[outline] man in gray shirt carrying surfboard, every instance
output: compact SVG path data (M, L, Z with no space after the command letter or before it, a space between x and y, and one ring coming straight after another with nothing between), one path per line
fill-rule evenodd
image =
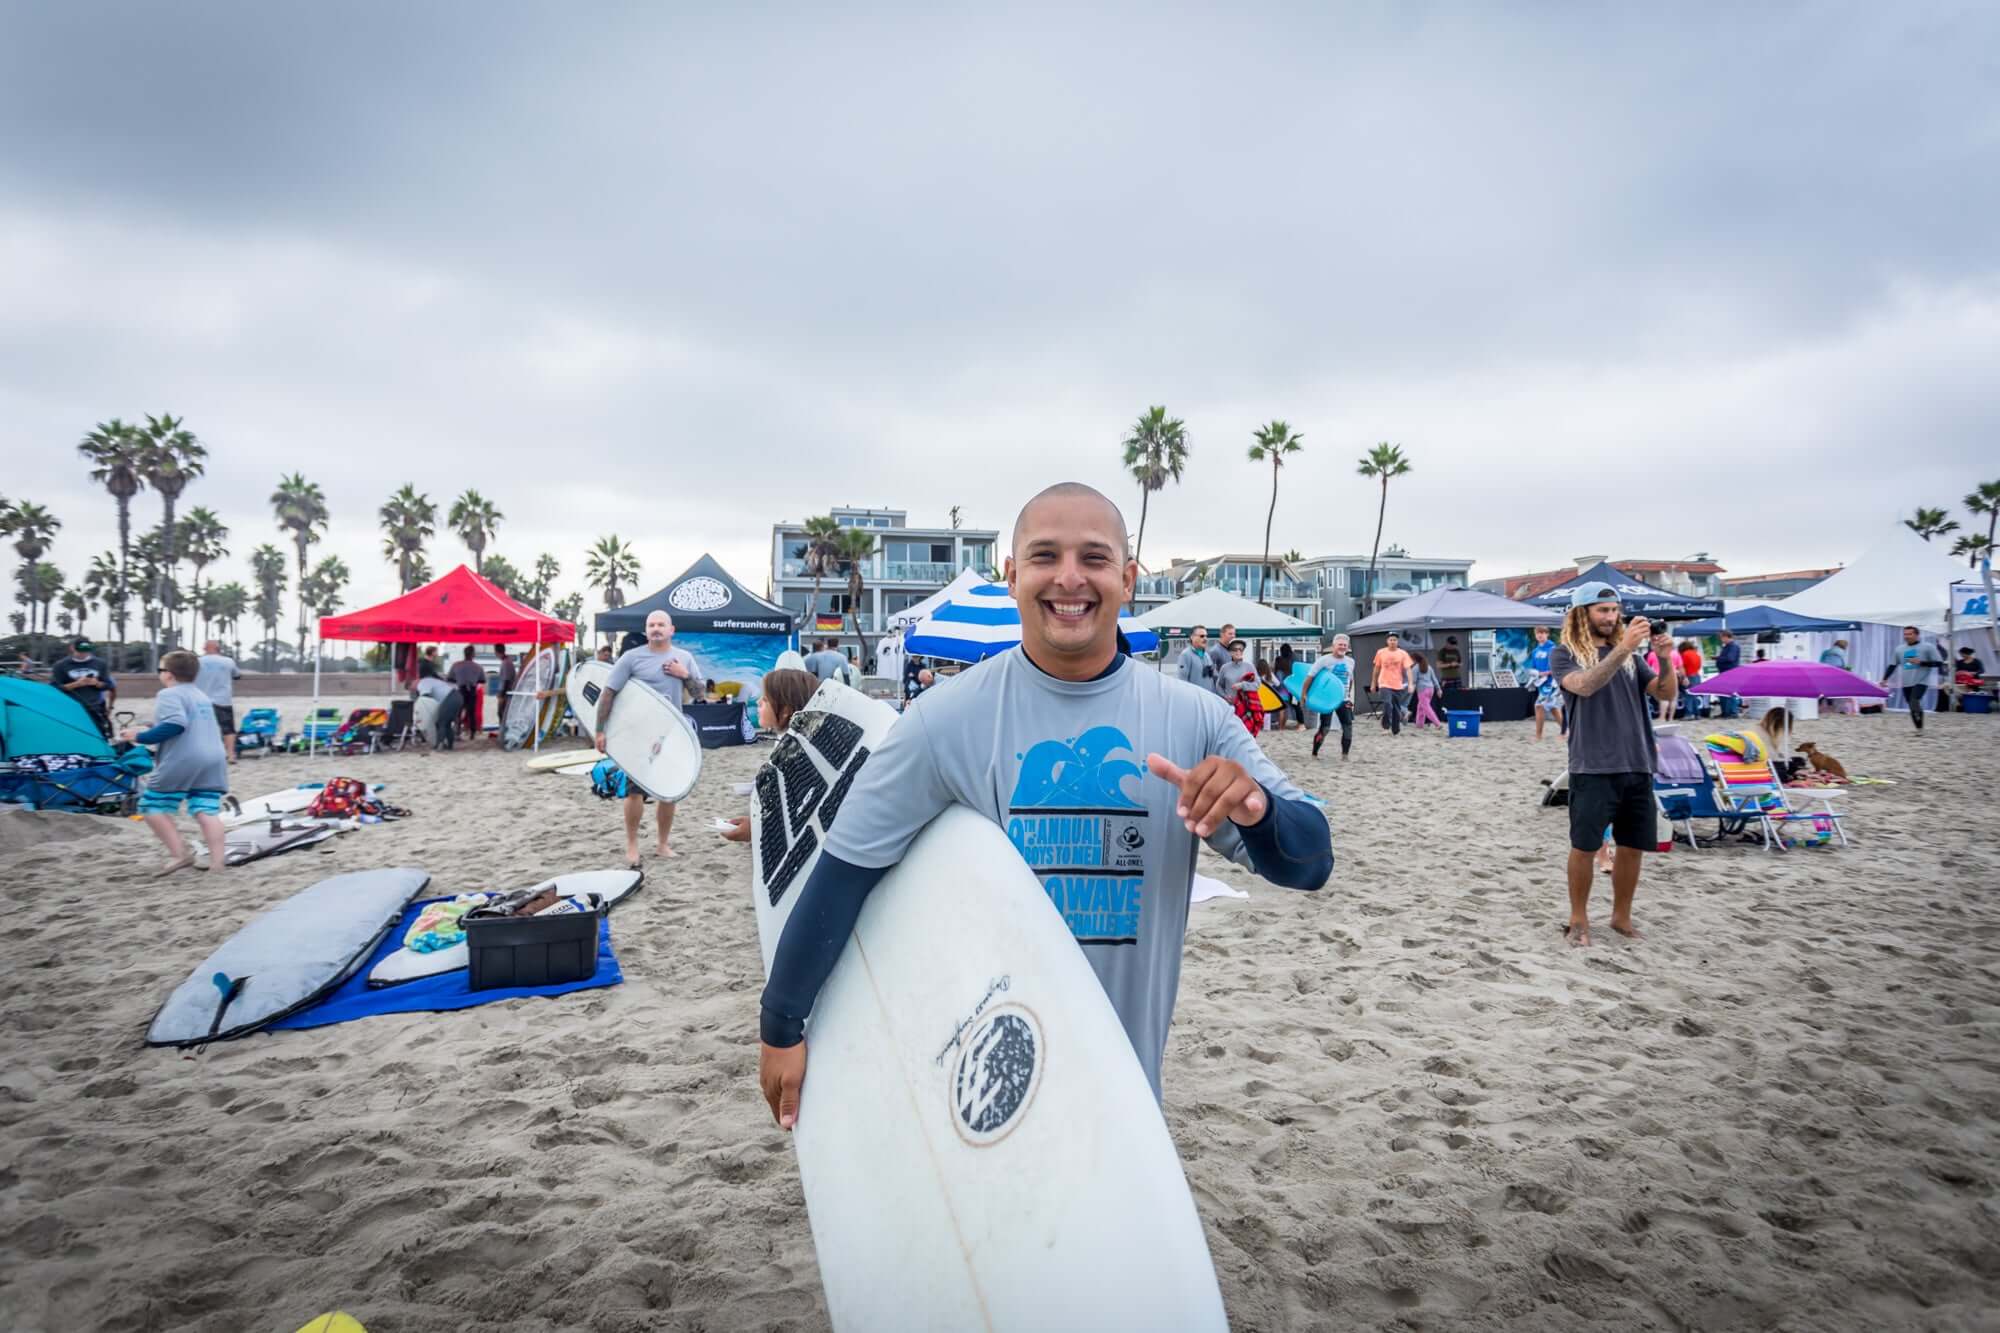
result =
M667 612L654 609L645 620L646 642L619 656L599 700L594 728L594 745L602 753L606 746L605 733L617 692L635 680L654 691L676 709L681 709L686 692L699 693L703 687L693 655L673 646L674 624ZM623 804L627 864L635 869L639 863L639 833L646 796L635 785L629 786ZM676 807L673 802L661 801L657 813L657 855L671 858L670 836Z
M951 689L927 693L912 704L857 776L777 947L761 1005L760 1085L780 1126L795 1124L806 1070L805 1021L845 945L866 896L931 820L951 804L962 804L1001 825L1042 884L1103 985L1156 1095L1178 984L1197 838L1282 887L1317 890L1332 871L1327 817L1267 758L1215 692L1132 663L1122 650L1116 615L1132 594L1136 572L1121 514L1107 498L1085 485L1064 482L1035 496L1017 518L1005 576L1021 614L1023 643L961 674Z

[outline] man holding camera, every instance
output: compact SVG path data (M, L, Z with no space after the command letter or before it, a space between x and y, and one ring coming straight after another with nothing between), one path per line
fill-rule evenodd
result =
M1631 917L1643 852L1657 849L1657 807L1651 783L1658 749L1645 702L1648 695L1662 702L1664 717L1671 717L1677 693L1676 672L1670 668L1656 674L1643 660L1649 642L1663 664L1671 661L1672 636L1655 632L1646 618L1637 616L1620 628L1620 595L1607 583L1591 581L1574 590L1550 668L1562 691L1568 723L1571 849L1566 863L1570 912L1564 933L1574 948L1590 945L1588 903L1594 879L1593 861L1609 830L1614 843L1612 928L1631 939L1640 939Z

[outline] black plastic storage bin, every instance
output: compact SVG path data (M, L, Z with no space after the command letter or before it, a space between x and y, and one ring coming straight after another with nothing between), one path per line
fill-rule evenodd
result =
M469 983L471 990L549 985L590 979L596 971L599 933L604 908L593 911L534 917L483 917L470 913L463 919L470 956Z

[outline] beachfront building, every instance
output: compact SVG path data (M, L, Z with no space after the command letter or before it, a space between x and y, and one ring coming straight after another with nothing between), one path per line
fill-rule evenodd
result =
M1327 632L1341 631L1361 619L1407 598L1443 588L1466 588L1473 559L1414 556L1393 545L1378 555L1371 590L1368 555L1325 555L1298 562L1290 567L1311 587L1316 605L1315 618Z
M1134 597L1133 615L1138 616L1199 591L1212 588L1253 600L1271 606L1287 615L1314 625L1320 623L1320 601L1316 586L1293 565L1274 557L1266 570L1261 554L1226 553L1201 559L1173 558L1161 572L1140 574Z
M931 597L967 568L987 578L999 577L998 530L909 526L907 511L881 508L835 507L829 512L840 527L867 529L877 538L875 554L862 566L863 590L859 614L859 628L872 644L888 618ZM821 579L817 608L822 620L818 627L804 618L813 597L813 581L805 566L806 537L803 522L781 522L773 525L771 551L771 598L799 616L800 639L833 638L843 647L862 653L854 635L845 575L837 572Z
M1723 597L1722 576L1724 569L1705 552L1675 560L1645 559L1620 559L1607 562L1636 581L1684 597ZM1579 573L1607 560L1604 555L1577 556L1571 564L1557 569L1484 580L1473 585L1478 589L1516 600L1535 598L1577 577Z
M1720 579L1720 595L1730 599L1782 599L1803 591L1820 583L1839 571L1838 568L1802 570Z

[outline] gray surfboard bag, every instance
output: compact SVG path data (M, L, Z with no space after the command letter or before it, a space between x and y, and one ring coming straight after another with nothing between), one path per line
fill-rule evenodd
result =
M353 975L430 880L427 872L408 867L350 872L324 879L251 919L201 963L165 1000L147 1034L148 1046L186 1046L247 1035L318 1000Z

